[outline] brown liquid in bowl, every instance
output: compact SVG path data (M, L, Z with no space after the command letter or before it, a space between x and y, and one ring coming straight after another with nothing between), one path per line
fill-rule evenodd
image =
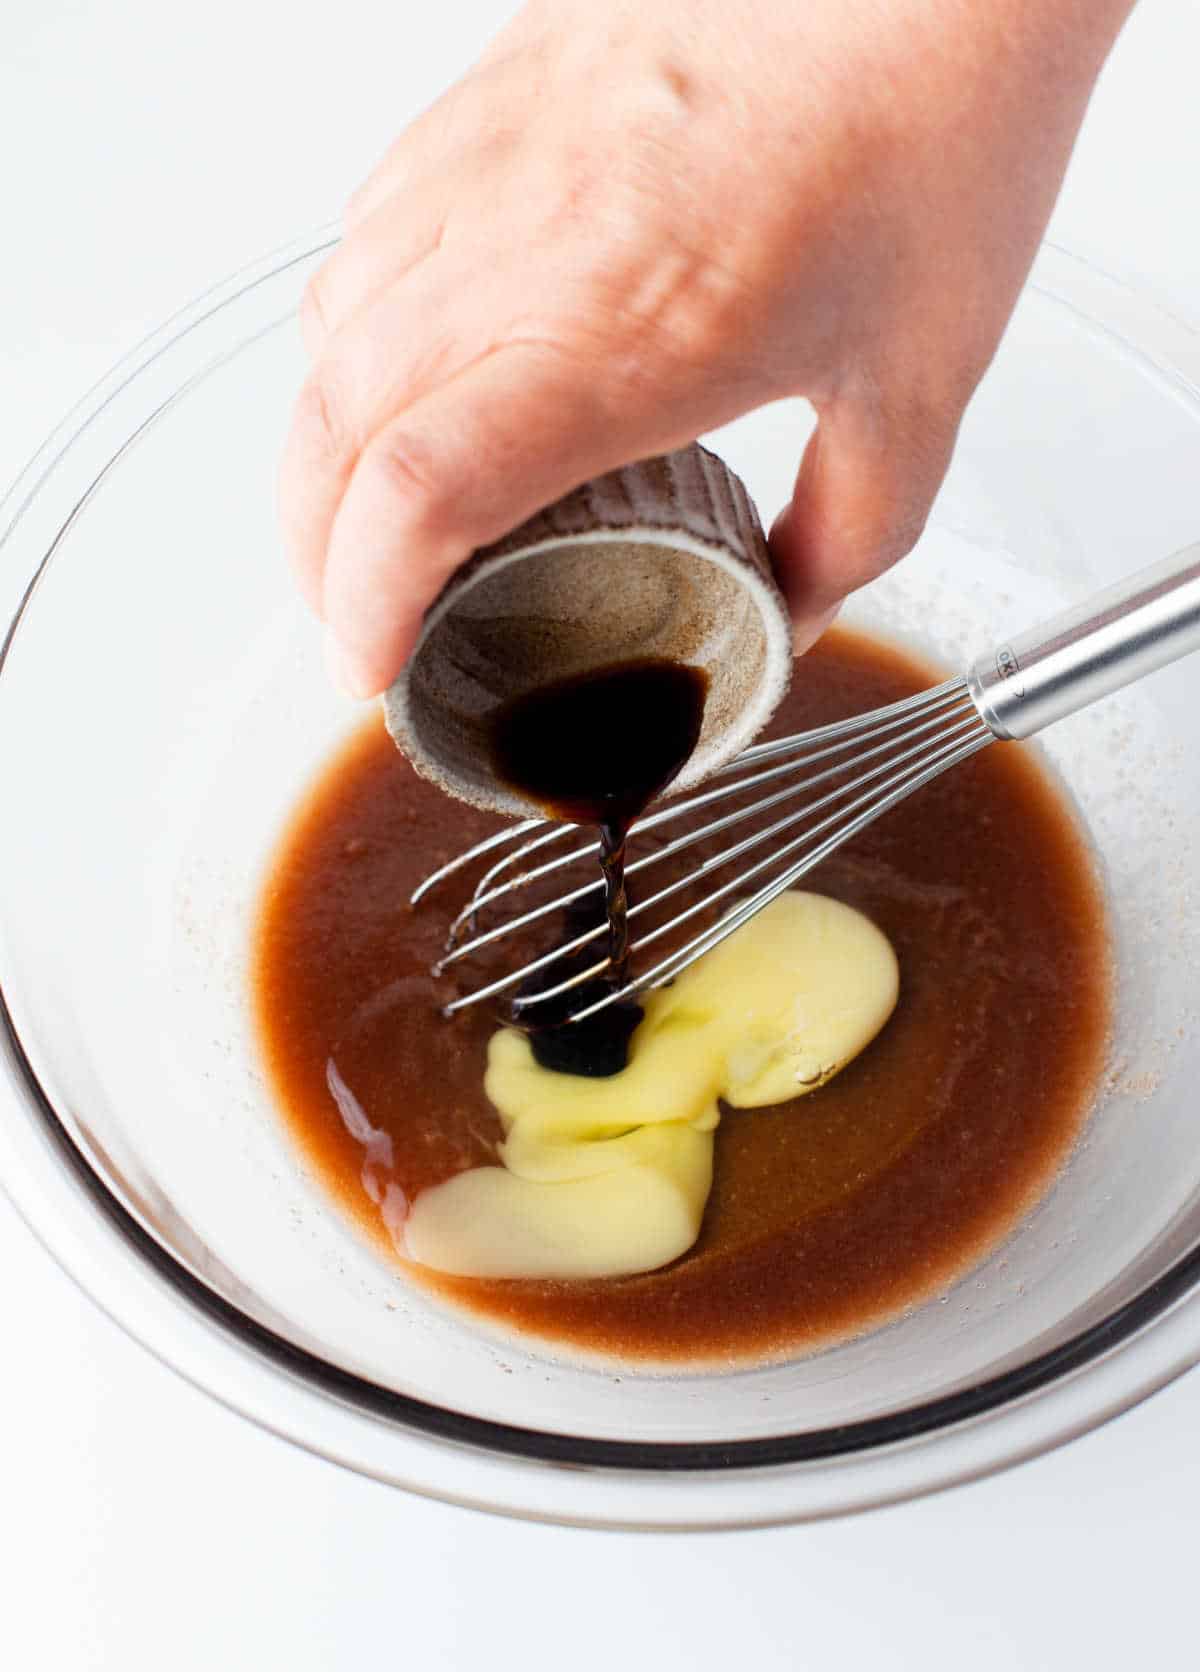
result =
M995 745L919 792L807 877L804 884L864 910L891 939L901 966L901 995L894 1017L868 1050L826 1086L780 1109L725 1112L716 1139L714 1183L698 1245L669 1268L634 1278L571 1282L459 1279L408 1266L422 1286L497 1323L569 1346L630 1360L707 1363L770 1359L861 1331L945 1286L984 1254L1049 1186L1084 1122L1102 1064L1109 1014L1109 964L1103 899L1087 852L1061 796L1027 747ZM414 913L406 901L421 877L502 822L451 800L414 774L375 720L368 723L317 782L286 836L263 893L254 980L261 1039L279 1105L304 1155L344 1209L389 1252L411 1198L466 1166L494 1161L501 1127L481 1087L486 1043L497 1022L484 1006L447 1021L437 1012L449 993L427 974L441 950L450 905L436 897ZM844 717L922 689L936 676L909 656L837 630L804 658L771 732L779 735Z

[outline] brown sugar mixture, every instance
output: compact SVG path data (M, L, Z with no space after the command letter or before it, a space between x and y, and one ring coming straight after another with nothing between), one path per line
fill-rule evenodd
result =
M943 1287L981 1257L1048 1188L1084 1122L1101 1069L1109 1018L1109 957L1103 901L1089 856L1064 800L1027 747L995 745L915 794L804 879L803 887L839 898L868 915L892 941L902 974L898 1008L878 1038L828 1085L777 1109L724 1112L716 1138L713 1188L695 1249L661 1271L619 1279L558 1281L456 1279L409 1264L413 1280L457 1306L562 1347L657 1363L764 1361L860 1332ZM431 979L452 907L449 900L408 907L412 889L432 869L502 824L419 780L374 719L325 770L288 832L265 884L257 940L253 991L263 1048L278 1103L303 1154L341 1206L391 1254L414 1195L466 1167L495 1162L501 1127L482 1089L486 1047L498 1019L484 1004L446 1020L438 1012L454 989ZM836 630L798 662L792 688L768 736L817 726L919 691L938 677L906 653ZM546 933L524 951L547 949Z

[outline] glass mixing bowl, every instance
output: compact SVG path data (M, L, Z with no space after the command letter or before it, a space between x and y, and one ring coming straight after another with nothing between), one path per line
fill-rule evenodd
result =
M294 309L329 235L287 249L212 291L166 325L88 396L30 465L0 512L0 619L14 622L0 662L0 981L6 1026L0 1177L29 1224L70 1273L129 1331L194 1382L275 1432L369 1475L449 1499L562 1521L633 1526L737 1525L803 1518L885 1502L986 1472L1062 1441L1140 1399L1200 1357L1199 907L1194 846L1200 823L1200 665L1184 663L1052 731L1044 747L1091 831L1107 878L1120 974L1112 1058L1086 1134L1049 1196L987 1261L940 1298L860 1339L785 1365L740 1373L653 1375L584 1368L463 1321L415 1289L344 1222L293 1150L264 1086L246 1005L247 934L266 858L304 781L361 715L329 687L314 626L295 599L278 547L273 507L276 458L303 362ZM917 554L847 612L958 666L995 640L1200 535L1200 338L1126 289L1056 249L1046 249L964 427L954 466ZM734 425L714 440L769 515L786 497L809 418L789 402Z

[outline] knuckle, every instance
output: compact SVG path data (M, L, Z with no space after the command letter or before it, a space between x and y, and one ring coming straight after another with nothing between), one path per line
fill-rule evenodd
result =
M589 322L604 340L611 373L625 372L635 385L652 378L676 386L696 375L711 378L735 356L750 361L753 342L758 336L754 287L740 266L713 257L714 241L703 209L685 202L669 222L666 237L658 208L643 191L619 182L604 194L597 218L603 228L603 239L592 247L573 318Z
M348 411L337 378L329 364L318 367L303 386L297 403L296 424L308 438L310 452L339 467L344 467L357 455L359 448L347 415Z
M689 364L706 368L713 364L730 340L730 328L737 314L737 290L729 274L709 263L689 263L686 274L672 301L669 313L665 321L666 347L673 357Z
M673 153L688 143L688 134L701 94L695 76L681 57L669 54L657 58L637 79L627 93L629 107L626 116L627 131L635 148L652 161L660 159L664 152Z
M710 367L721 353L730 317L725 285L704 260L679 246L658 241L651 248L637 234L615 235L608 219L603 245L591 251L586 269L563 275L562 293L543 303L538 320L521 320L521 329L557 338L565 351L601 361L605 379L614 387L638 387L648 382L673 383L690 369ZM613 215L630 213L618 208Z
M443 532L452 518L454 498L450 475L445 462L436 463L430 451L416 436L399 429L392 429L381 435L372 445L368 454L371 468L389 496L401 509L405 523L415 537Z
M608 362L614 385L624 397L643 389L658 397L667 389L681 399L724 380L730 371L730 345L738 341L736 312L725 277L684 253L660 263L656 273L648 276L639 293L631 293L631 307L622 310Z

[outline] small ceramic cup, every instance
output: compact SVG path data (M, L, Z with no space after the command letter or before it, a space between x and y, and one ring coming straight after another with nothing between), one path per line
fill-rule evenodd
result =
M710 681L698 746L671 787L683 790L735 756L765 724L787 690L792 664L790 622L785 602L773 578L763 529L743 484L713 453L694 445L596 478L541 512L500 541L477 552L456 572L428 612L415 653L383 699L388 731L419 772L470 804L517 816L543 816L545 811L493 776L488 741L489 720L498 706L539 686L636 658L665 657L704 669Z

